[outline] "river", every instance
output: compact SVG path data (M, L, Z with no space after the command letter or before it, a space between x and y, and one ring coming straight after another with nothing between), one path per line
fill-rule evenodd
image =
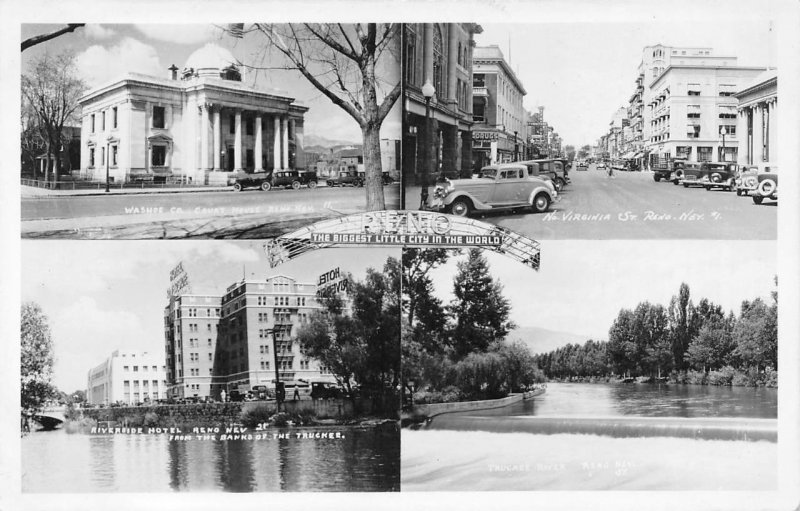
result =
M395 427L376 428L341 427L335 430L341 433L341 438L296 438L296 432L335 431L293 428L288 438L271 438L264 440L170 440L167 435L109 435L71 434L61 430L31 433L22 439L22 488L24 492L139 492L194 491L255 492L268 491L399 491L399 433Z
M675 385L551 383L544 394L533 400L496 410L442 415L420 430L403 430L401 446L401 486L404 491L449 490L775 490L777 483L777 448L776 437L777 389L763 389ZM705 430L709 439L698 439Z

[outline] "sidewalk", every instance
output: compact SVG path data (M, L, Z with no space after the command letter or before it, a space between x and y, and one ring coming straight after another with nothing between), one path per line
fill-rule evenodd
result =
M20 185L20 190L21 198L42 198L76 196L99 196L122 195L145 194L194 193L200 193L233 191L233 186L220 186L206 185L200 186L168 187L161 188L147 187L137 188L133 187L117 188L111 187L107 193L103 184L97 188L68 190L55 190L47 189L25 185ZM320 181L317 187L322 188L326 187L325 181Z

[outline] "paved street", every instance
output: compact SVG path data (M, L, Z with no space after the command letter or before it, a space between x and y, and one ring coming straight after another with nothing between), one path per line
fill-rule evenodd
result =
M676 186L668 182L656 183L649 172L615 172L614 178L609 178L604 171L598 171L593 164L588 171L570 171L571 185L567 186L561 195L561 200L552 205L549 214L518 213L491 213L476 217L484 221L505 227L537 239L777 239L777 202L767 201L758 207L749 197L739 197L733 192ZM419 190L407 190L407 205L411 209L418 204Z
M229 190L169 193L137 193L133 194L53 196L23 197L21 205L21 230L23 238L126 239L177 238L265 238L277 236L317 220L364 211L365 193L363 188L320 188L314 189L233 192ZM399 205L399 184L385 186L387 209L396 209Z

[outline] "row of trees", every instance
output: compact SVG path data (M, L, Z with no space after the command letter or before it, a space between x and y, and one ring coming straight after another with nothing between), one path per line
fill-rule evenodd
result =
M402 353L402 377L405 394L431 400L491 399L504 396L513 391L520 391L537 381L543 381L543 374L535 366L532 355L523 343L509 344L505 339L514 326L509 317L511 309L509 301L503 296L502 285L491 277L488 264L479 249L471 249L464 260L458 262L453 283L453 299L447 306L436 294L430 272L448 261L453 254L444 249L407 249L402 253L403 309L401 341Z
M309 322L298 331L297 338L302 350L306 355L319 361L328 368L349 392L357 385L363 396L372 398L378 409L391 414L397 410L397 388L400 382L400 350L397 340L400 334L400 328L397 320L400 314L400 262L396 259L388 257L382 272L369 268L364 281L354 281L350 275L347 295L322 289L318 295L324 309L311 315Z
M705 298L695 305L691 299L688 285L683 283L667 307L645 301L638 304L633 310L622 309L610 328L608 342L587 341L584 345L571 344L545 354L537 355L536 362L549 377L560 378L579 376L594 376L619 375L661 377L673 372L700 371L707 373L725 368L749 370L760 372L769 368L777 371L777 292L773 292L771 305L759 298L742 302L738 317L732 312L725 313L722 307Z

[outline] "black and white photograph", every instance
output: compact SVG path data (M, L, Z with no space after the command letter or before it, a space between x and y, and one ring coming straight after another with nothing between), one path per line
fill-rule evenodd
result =
M399 250L373 250L355 257L353 248L317 252L270 270L262 246L246 242L142 242L30 241L23 244L25 277L21 305L22 492L27 493L158 492L399 491L399 332ZM69 266L72 271L52 274L52 267ZM89 255L105 262L89 264Z
M197 238L267 238L321 219L368 210L398 209L400 200L399 141L400 125L399 24L239 24L220 25L98 24L44 25L22 25L21 231L24 238L110 239ZM44 36L62 32L50 40Z
M403 161L406 207L436 210L463 216L475 216L537 239L775 239L777 235L778 100L777 95L777 51L774 21L759 17L735 22L709 23L692 19L661 23L425 23L405 23L403 35L403 80L407 105L404 112Z
M775 490L777 486L778 340L774 242L654 242L665 255L691 253L694 264L676 268L669 257L653 265L646 247L636 242L605 244L581 242L543 243L545 260L539 273L494 252L405 249L403 256L403 372L404 386L401 477L402 491L552 490ZM737 279L724 278L733 264L742 270ZM605 267L604 260L616 261L614 267Z

